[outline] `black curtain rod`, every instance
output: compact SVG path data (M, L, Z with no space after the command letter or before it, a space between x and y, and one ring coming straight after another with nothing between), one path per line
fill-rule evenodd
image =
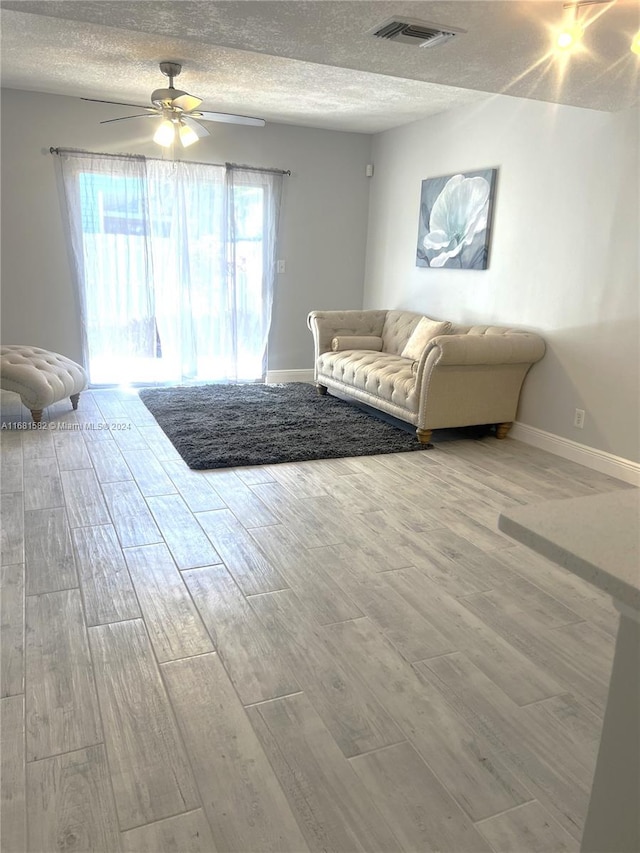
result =
M208 163L196 161L168 161L171 162L182 162L195 165L227 167L233 169L279 174L291 176L291 170L283 170L274 168L262 167L256 167L248 165L242 165L231 163ZM51 146L49 149L50 154L58 155L63 152L82 154L87 154L93 156L120 157L138 157L149 160L157 160L161 162L169 162L160 158L149 158L142 155L113 154L89 152L83 150L59 148Z

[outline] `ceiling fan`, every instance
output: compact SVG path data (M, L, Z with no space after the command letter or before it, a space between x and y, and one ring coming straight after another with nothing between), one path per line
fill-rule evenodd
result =
M209 121L258 126L265 126L265 120L248 116L198 110L203 100L174 87L173 80L181 73L182 67L179 63L166 61L160 63L160 70L169 80L169 87L153 90L150 100L153 106L147 106L89 98L82 98L82 100L136 108L146 111L138 114L100 121L101 124L141 117L162 118L161 122L157 129L153 138L156 143L164 147L170 147L178 138L183 147L188 147L202 137L208 136L209 132L200 122Z

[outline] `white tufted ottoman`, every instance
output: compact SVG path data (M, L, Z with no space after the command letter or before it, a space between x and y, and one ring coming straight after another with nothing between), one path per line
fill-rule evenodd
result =
M77 409L80 394L87 386L88 377L83 367L62 355L36 347L17 345L1 345L0 350L0 389L18 393L23 404L30 410L34 423L40 423L43 409L69 396L73 410Z

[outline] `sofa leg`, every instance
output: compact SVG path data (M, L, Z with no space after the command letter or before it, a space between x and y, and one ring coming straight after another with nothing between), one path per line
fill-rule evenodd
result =
M433 430L429 429L421 429L416 429L416 433L418 440L421 444L429 444L431 440Z
M326 395L328 390L326 386L319 384L316 385L317 393L320 395Z
M38 410L34 410L30 410L31 412L32 419L35 424L39 424L41 422L43 411L42 409Z
M80 396L80 393L78 393L70 395L70 401L72 405L72 410L77 410Z
M509 431L512 426L512 422L506 422L504 423L496 424L496 439L502 439L506 438Z

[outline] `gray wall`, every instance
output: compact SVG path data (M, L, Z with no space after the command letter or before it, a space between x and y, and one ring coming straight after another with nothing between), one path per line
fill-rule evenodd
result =
M365 166L370 158L370 136L273 124L261 129L213 123L210 136L185 152L185 159L209 162L234 162L291 169L292 177L286 178L278 257L286 260L286 272L277 277L268 363L270 371L312 367L312 337L306 327L306 315L311 309L361 307L363 285L369 179L365 177ZM61 222L53 158L48 152L49 146L72 147L109 153L126 152L158 157L161 150L150 140L151 124L141 120L99 126L99 120L118 116L119 109L60 96L2 90L2 342L39 345L81 360L78 314Z
M523 423L630 460L640 461L638 408L640 395L638 236L638 110L611 114L495 95L483 104L435 116L374 136L372 158L376 167L371 187L364 302L367 307L401 307L460 322L501 324L538 330L549 345L545 358L531 370L526 382L517 419ZM488 271L416 268L415 259L421 181L425 178L488 167L499 168ZM583 431L572 426L575 408L587 411Z

